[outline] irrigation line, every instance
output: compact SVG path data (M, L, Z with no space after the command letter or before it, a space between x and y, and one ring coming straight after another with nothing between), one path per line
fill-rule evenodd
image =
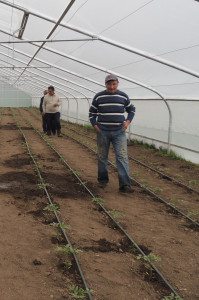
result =
M49 204L53 205L53 202L46 187L46 184L41 174L41 171L34 157L30 148L27 140L25 136L21 127L17 121L15 115L11 109L11 111L13 116L15 120L17 127L21 134L24 140L28 153L32 160L34 164L36 171L37 174L44 190L47 198L49 202ZM93 299L88 286L82 270L77 257L75 253L73 252L72 254L79 272L80 276L85 288L86 293L89 299L90 300L92 300ZM54 209L53 211L54 213L60 228L65 239L70 248L73 249L73 247L67 235L65 229L61 226L61 222L62 223L58 214Z
M194 227L195 228L199 228L199 223L194 220L180 210L170 203L166 201L166 200L155 193L150 189L143 185L135 179L132 179L133 183L134 183L149 194L151 196L156 199L160 202L163 203L178 214L182 216L190 222L191 222ZM64 135L68 137L80 145L88 149L97 156L98 155L96 151L90 147L76 139L68 134L61 133ZM109 165L110 165L116 170L117 170L116 166L109 160L108 161Z
M166 179L173 182L177 185L182 187L186 189L190 192L195 192L193 193L199 194L199 191L196 190L183 183L172 177L152 167L146 164L141 161L136 159L129 155L129 159L137 163L138 164L139 164L148 169L149 169L154 172L158 174L164 179Z
M57 154L60 159L60 160L72 173L93 199L92 200L98 199L97 198L93 193L76 173L69 164L66 160L55 148L46 138L39 130L35 128L31 122L27 120L24 120L32 127L36 133L38 133L42 140L46 142L51 149ZM146 257L147 256L145 252L141 249L137 243L126 231L121 225L121 224L112 217L109 211L105 208L103 204L92 201L96 205L106 214L114 225L115 227L119 229L121 233L123 233L130 243L142 256L142 257ZM148 261L148 263L158 276L159 278L170 291L175 294L176 297L179 297L179 299L182 299L179 295L176 290L159 270L152 262Z
M193 192L197 194L199 194L199 191L196 190L181 182L176 179L175 178L168 175L150 166L139 160L132 157L133 156L128 155L128 158L133 161L148 169L149 169L154 172L160 175L163 179L167 179L167 180L172 182L179 186L180 186L186 189L191 192ZM85 138L92 139L90 140L96 141L96 139L87 135L86 134L77 132L75 129L70 128L68 129L74 132L79 135L83 135L87 137ZM64 124L64 127L68 127L69 126Z
M143 185L138 181L136 179L132 179L133 182L138 186L145 191L151 196L160 202L164 204L169 207L172 211L174 211L179 215L180 215L186 219L190 222L191 222L194 227L192 228L199 228L199 224L198 222L194 220L183 212L170 203L166 201L166 200L155 193L150 189ZM97 151L96 151L87 145L74 138L67 134L61 133L66 136L67 136L73 140L77 143L84 147L88 149L97 156ZM109 160L108 161L109 165L110 165L116 170L117 170L116 166ZM32 113L28 110L31 114L32 116ZM70 128L69 130L71 130ZM75 131L74 129L73 131Z

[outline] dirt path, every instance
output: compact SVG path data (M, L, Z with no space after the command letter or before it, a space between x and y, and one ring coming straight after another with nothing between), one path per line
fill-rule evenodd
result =
M56 155L47 147L46 143L42 141L38 134L28 129L28 125L23 122L19 115L20 124L24 129L26 125L28 130L24 131L28 142L42 170L42 174L47 184L49 184L49 190L54 200L59 206L63 222L70 225L69 235L75 248L82 250L83 252L78 253L84 273L94 293L94 299L114 299L118 300L123 299L160 299L162 291L158 292L155 283L155 287L151 284L143 280L143 276L139 273L140 263L131 253L129 248L125 246L125 242L122 236L114 229L107 225L107 218L101 213L96 208L85 193L71 175L60 162ZM37 208L37 216L41 217Z
M140 144L135 142L129 145L128 150L130 155L139 160L146 163L152 167L169 175L173 177L187 185L199 191L199 165L194 164L190 162L184 160L174 159L163 154L162 152ZM70 127L83 133L90 137L95 138L96 136L94 131L90 129L86 129L84 126L66 122L62 121L63 126L66 126L70 125ZM34 113L38 114L38 110L33 109ZM136 166L136 163L133 164Z
M193 220L198 221L199 217L199 196L197 193L189 191L183 187L179 186L174 183L163 178L149 169L148 169L129 160L130 167L132 171L132 177L139 181L143 185L151 190L161 197L162 197L169 203L173 205L178 208L193 219ZM83 143L87 145L96 151L97 151L96 142L93 140L88 139L87 135L80 134L76 134L76 132L72 131L72 135ZM111 148L109 158L114 164L115 158L114 153ZM64 127L65 132L71 134L70 125L66 126L68 127Z
M122 196L116 191L118 190L117 175L111 169L111 178L109 186L106 189L99 192L101 196L105 199L108 209L115 209L124 213L124 217L120 217L121 222L126 226L128 232L135 237L139 244L142 244L156 254L162 258L158 265L167 277L179 290L185 299L195 300L199 297L197 288L198 250L198 233L186 227L184 220L175 217L167 212L162 204L152 201L150 197L137 191L131 196ZM80 173L84 180L91 182L95 185L96 179L96 158L88 151L69 139L60 139L56 138L52 140L62 154L73 166ZM38 129L40 125L36 119L27 112L25 114ZM81 161L76 159L81 157Z
M21 139L16 128L13 123L11 116L5 114L2 119L0 129L0 137L1 141L0 146L1 155L0 160L0 231L1 238L0 255L0 300L32 300L39 299L43 300L50 299L54 299L58 300L71 298L67 296L68 292L66 286L71 282L57 268L58 260L56 256L55 247L51 242L51 238L54 234L54 229L39 222L32 218L28 211L34 209L37 204L42 202L46 205L41 195L36 188L36 178L32 170L29 159L21 145Z

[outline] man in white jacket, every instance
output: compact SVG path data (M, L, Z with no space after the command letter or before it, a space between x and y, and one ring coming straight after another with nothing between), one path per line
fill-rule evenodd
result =
M48 94L45 95L43 103L43 114L45 114L47 123L47 135L51 135L51 132L54 136L57 133L58 136L61 136L61 132L60 115L60 108L61 102L59 98L55 93L55 90L53 86L49 86L48 89Z

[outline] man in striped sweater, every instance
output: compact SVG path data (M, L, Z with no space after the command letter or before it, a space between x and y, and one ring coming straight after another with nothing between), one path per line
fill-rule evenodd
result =
M112 74L108 74L105 79L106 90L98 93L94 96L89 112L89 118L92 125L97 132L98 160L98 181L101 187L105 187L109 180L107 166L110 143L112 143L115 152L119 181L119 191L124 193L128 192L132 192L131 181L129 170L127 150L127 141L125 132L134 117L135 111L135 107L131 103L128 96L125 93L118 90L118 86L119 82L117 77ZM123 115L127 111L127 118Z

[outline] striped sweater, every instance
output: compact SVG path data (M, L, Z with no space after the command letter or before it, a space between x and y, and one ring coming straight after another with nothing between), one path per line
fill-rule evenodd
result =
M89 110L89 116L90 122L92 126L98 125L100 129L105 130L117 130L122 128L122 125L125 120L124 112L128 113L126 120L132 121L135 113L135 107L131 103L128 96L125 93L118 90L113 95L105 90L101 92L97 93L93 99L92 104Z

